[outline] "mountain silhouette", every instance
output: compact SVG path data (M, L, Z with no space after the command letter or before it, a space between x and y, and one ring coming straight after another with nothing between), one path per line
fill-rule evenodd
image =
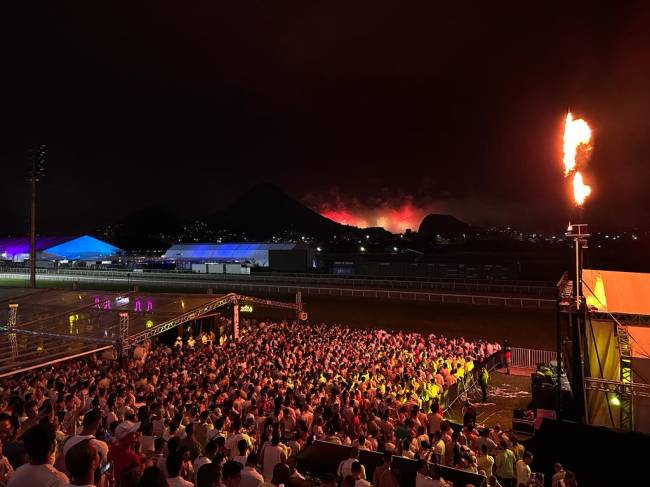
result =
M428 237L434 237L439 235L440 237L449 238L459 237L463 234L467 234L470 228L468 224L459 220L451 215L441 214L428 214L422 221L419 227L418 233L423 236Z
M333 221L312 210L287 194L275 185L268 183L264 183L254 187L245 193L224 210L216 212L209 216L205 221L213 228L225 228L234 232L242 232L254 239L267 239L288 232L308 235L314 237L325 237L345 231L350 228Z

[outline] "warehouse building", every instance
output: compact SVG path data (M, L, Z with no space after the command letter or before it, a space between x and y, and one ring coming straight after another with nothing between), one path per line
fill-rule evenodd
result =
M283 272L306 272L314 266L314 251L304 243L219 243L215 244L207 243L175 244L164 253L163 258L174 262L178 270L193 270L197 272L220 273L248 273L251 267ZM238 272L234 264L239 264ZM230 266L219 264L231 264Z

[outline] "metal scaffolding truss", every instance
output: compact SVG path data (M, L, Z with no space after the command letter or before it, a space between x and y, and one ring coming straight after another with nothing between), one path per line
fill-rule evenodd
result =
M122 354L127 353L136 344L188 322L214 315L215 309L232 304L238 312L238 305L246 303L291 310L300 315L303 304L299 298L294 302L283 302L231 293L219 296L195 294L139 293L112 293L108 292L47 290L32 293L10 292L8 297L0 300L9 304L0 311L0 377L70 359L114 347Z
M585 385L586 389L616 394L620 396L627 395L642 397L650 397L650 384L634 383L627 384L620 381L611 380L589 377L585 377Z
M234 294L228 294L204 305L189 311L172 319L159 324L151 328L130 336L126 340L128 348L134 345L157 335L165 332L185 323L192 321L208 314L221 307L232 303Z
M234 293L229 293L210 302L148 329L130 336L126 339L127 343L127 348L132 347L136 344L186 323L209 315L217 309L227 305L237 305L243 302L272 307L294 310L298 312L302 311L302 303L290 303L241 295Z
M619 323L627 325L650 326L650 316L646 315L620 313L616 313L605 311L590 310L591 318L598 319L607 319L605 320L613 319Z
M618 340L620 356L620 377L621 383L625 386L629 386L633 389L634 387L632 373L632 360L630 348L629 337L626 327L617 322L616 325L616 333ZM624 386L619 397L621 403L620 412L620 420L621 428L627 430L634 430L633 399L632 394L627 392Z

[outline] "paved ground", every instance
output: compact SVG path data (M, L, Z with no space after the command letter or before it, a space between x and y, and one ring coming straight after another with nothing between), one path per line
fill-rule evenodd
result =
M478 387L470 393L469 398L477 410L477 423L491 425L500 424L506 431L512 427L512 411L516 408L526 408L532 399L531 390L530 375L508 375L496 371L491 373L488 388L488 401L483 404L480 391ZM462 416L459 408L454 408L453 419L462 423Z

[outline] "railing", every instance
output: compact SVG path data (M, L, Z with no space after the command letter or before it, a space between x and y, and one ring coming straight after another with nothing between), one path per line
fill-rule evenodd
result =
M510 280L478 278L425 276L390 276L355 274L350 275L340 274L329 274L321 272L297 273L263 271L254 269L252 274L245 276L247 277L279 279L296 278L320 279L342 281L382 281L405 282L422 284L436 283L480 285L523 287L542 288L546 290L554 288L553 284L547 281L525 280ZM147 274L170 275L178 275L182 276L197 275L190 270L162 269L140 269L136 271L128 269L107 266L106 268L100 269L66 268L37 268L37 273L104 273L108 272L125 273L137 272ZM30 268L14 263L4 264L3 270L7 272L19 272L30 273Z
M537 368L537 364L542 363L547 364L556 359L556 352L554 351L520 348L513 347L511 350L511 355L510 366L534 370Z
M543 285L514 284L490 281L470 280L448 280L444 279L422 280L360 277L354 278L345 278L337 276L318 276L320 275L255 273L249 275L233 274L207 274L180 272L147 272L119 270L40 269L39 269L38 275L94 276L101 279L121 277L126 280L133 279L157 279L207 281L211 281L291 284L298 285L337 286L366 289L400 289L430 291L450 291L454 292L520 296L527 297L551 298L555 296L555 288ZM19 275L28 273L30 269L22 268L8 268L0 271Z
M137 285L172 289L189 288L202 291L210 288L230 292L235 290L269 294L294 294L299 290L305 295L362 298L383 300L495 306L532 309L554 309L555 299L509 296L468 294L449 292L409 291L336 287L326 287L314 285L288 284L267 284L246 280L216 280L214 276L192 278L181 279L164 276L144 276L138 273L128 275L109 271L98 275L88 275L61 273L38 275L39 282L48 281L88 282L96 284L120 283L128 286ZM19 274L0 272L0 278L10 279L23 277Z

